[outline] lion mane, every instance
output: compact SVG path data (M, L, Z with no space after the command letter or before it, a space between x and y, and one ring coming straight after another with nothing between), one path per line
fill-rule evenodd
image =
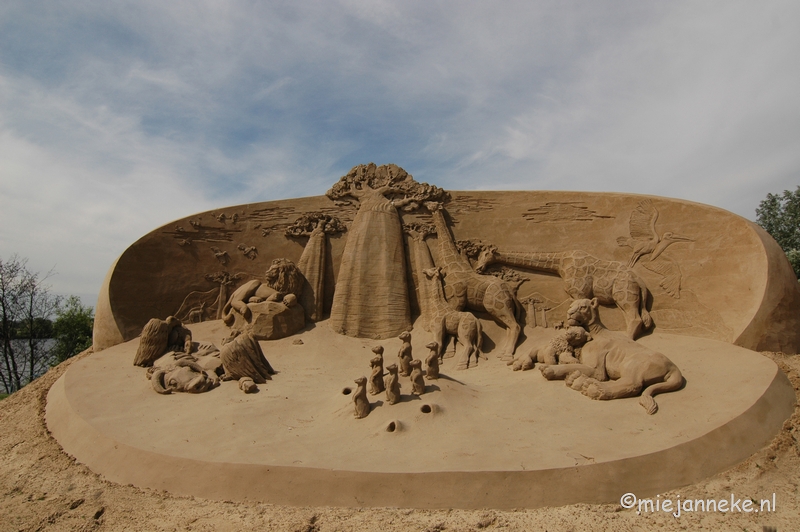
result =
M272 261L272 264L265 274L266 281L269 287L280 293L287 294L291 293L298 297L300 296L302 291L304 278L297 266L290 260L283 258L279 258Z

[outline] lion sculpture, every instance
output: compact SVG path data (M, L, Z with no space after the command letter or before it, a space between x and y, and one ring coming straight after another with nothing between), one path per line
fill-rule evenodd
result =
M623 334L606 329L599 318L598 311L599 302L595 299L576 299L568 309L568 325L583 327L592 334L592 341L582 346L581 363L565 365L542 365L540 369L547 380L565 379L567 385L593 399L604 400L631 397L641 394L640 403L649 414L655 414L659 408L653 397L657 394L679 390L684 384L682 373L676 365L665 356L632 340Z
M578 353L581 347L593 337L583 327L573 326L565 329L559 334L551 339L545 346L539 349L535 348L528 353L517 358L512 362L514 371L532 369L537 362L550 365L561 364L579 364Z
M237 312L246 320L250 320L251 310L248 304L269 301L279 302L284 300L290 294L295 297L291 298L295 301L301 296L304 280L303 275L294 263L287 259L279 258L273 260L271 266L265 273L265 282L255 279L245 283L234 291L223 309L223 320L226 325L233 326Z
M223 322L232 329L232 335L245 331L251 331L257 340L273 340L285 337L297 332L305 326L305 310L297 301L303 289L305 278L297 266L287 259L275 259L265 274L265 281L253 280L246 283L234 291L223 309Z

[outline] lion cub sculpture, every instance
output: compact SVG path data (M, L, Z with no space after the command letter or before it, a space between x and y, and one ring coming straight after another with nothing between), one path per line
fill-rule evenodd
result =
M532 369L537 362L550 365L561 364L576 364L580 362L576 356L579 349L592 338L586 330L578 326L573 326L565 329L559 334L551 339L545 346L539 349L535 348L526 354L519 356L507 365L513 365L513 371L521 370L526 371Z
M600 321L598 313L599 302L595 299L580 299L573 302L568 311L568 325L582 327L591 333L593 339L582 347L581 364L557 365L541 365L540 370L547 380L565 379L567 385L593 399L606 400L636 396L641 393L640 403L649 414L655 414L659 408L653 397L657 394L679 390L683 386L684 380L679 368L665 356L634 341L623 334L606 329Z

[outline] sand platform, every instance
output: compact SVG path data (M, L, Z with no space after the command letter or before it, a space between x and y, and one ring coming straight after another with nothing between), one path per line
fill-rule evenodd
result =
M364 340L334 334L323 320L295 337L260 343L277 374L254 394L243 394L232 381L204 394L155 394L142 368L131 365L139 339L116 345L77 362L53 385L47 400L47 426L66 452L110 481L214 499L322 506L387 506L429 508L530 508L551 505L615 502L626 492L647 496L698 481L742 461L772 438L793 410L795 391L773 362L752 351L715 340L655 333L638 341L668 356L681 368L687 384L681 391L657 396L659 412L648 416L635 398L596 402L556 381L546 381L538 371L514 372L491 353L474 368L455 372L453 359L445 359L440 379L427 381L426 394L412 397L410 379L401 377L403 401L389 406L384 395L370 396L371 412L365 419L354 419L352 397L356 377L369 376L373 345L385 346L385 364L395 363L400 340ZM196 340L219 342L228 330L218 321L190 325ZM420 330L413 337L414 358L425 359L428 335ZM552 333L552 329L528 329L523 351ZM487 331L496 325L484 321Z

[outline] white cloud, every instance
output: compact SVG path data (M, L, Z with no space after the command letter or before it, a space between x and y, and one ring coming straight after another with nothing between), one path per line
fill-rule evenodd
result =
M752 218L759 199L798 184L800 123L799 8L794 2L629 3L625 2L367 2L356 0L309 3L142 1L130 5L81 0L53 7L31 1L3 3L0 28L0 249L29 257L31 266L44 272L56 264L55 288L64 293L96 293L106 269L126 246L155 227L194 212L237 203L320 194L354 164L397 162L418 178L452 189L500 188L610 190L660 194L715 204Z

